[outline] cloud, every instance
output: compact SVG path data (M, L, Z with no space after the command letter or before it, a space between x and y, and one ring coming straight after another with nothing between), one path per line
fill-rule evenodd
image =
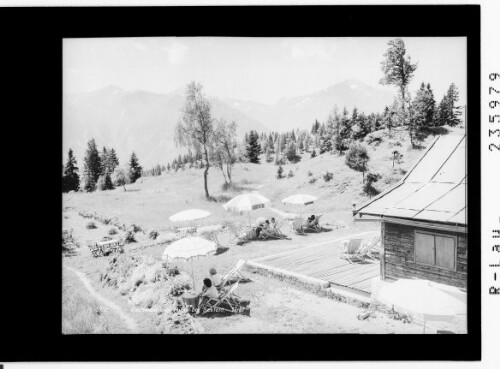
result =
M169 45L162 47L162 49L167 55L170 64L175 65L182 63L188 50L188 47L179 41L177 40L173 40Z
M306 38L307 39L302 39L288 40L281 43L281 48L285 50L292 58L297 60L311 58L318 58L327 59L333 56L336 50L336 46L327 42L323 40Z

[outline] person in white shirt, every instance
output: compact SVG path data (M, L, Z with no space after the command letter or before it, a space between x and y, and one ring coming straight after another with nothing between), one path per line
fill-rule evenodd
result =
M221 284L221 276L218 274L216 269L214 268L210 268L209 271L211 281L213 286L215 286L217 289Z
M203 279L204 286L201 293L197 295L198 299L198 305L197 314L200 314L200 307L204 298L211 298L216 299L220 296L216 288L212 285L212 281L208 278Z

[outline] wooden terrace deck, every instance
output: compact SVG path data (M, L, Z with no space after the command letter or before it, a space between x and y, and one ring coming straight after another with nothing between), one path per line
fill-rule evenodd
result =
M366 261L352 264L346 260L340 258L339 248L341 244L341 240L333 240L332 242L290 251L274 255L270 255L256 259L250 261L266 266L277 268L322 280L338 286L346 287L366 295L371 294L371 283L373 278L379 277L380 273L380 264L379 260L373 260L366 258ZM373 237L376 233L372 235L363 235L358 238L366 238ZM347 238L357 238L355 234Z

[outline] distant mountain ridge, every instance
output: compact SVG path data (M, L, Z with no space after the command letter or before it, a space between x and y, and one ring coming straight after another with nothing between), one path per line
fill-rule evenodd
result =
M104 146L113 148L117 151L121 164L126 164L133 150L137 154L140 162L146 169L158 163L165 164L180 154L187 152L184 148L176 147L173 140L175 127L181 116L181 111L184 101L184 97L179 90L166 95L139 90L127 91L115 86L109 86L92 92L64 94L63 99L63 147L65 156L70 147L74 150L78 162L82 162L87 143L91 138L95 138L99 149ZM220 99L210 98L212 105L212 114L214 118L223 118L229 121L234 119L238 124L237 135L243 137L244 133L252 129L265 132L269 130L255 119L238 110L233 108Z
M132 151L135 151L142 166L148 168L158 163L165 164L187 150L175 146L173 139L175 126L180 118L184 99L184 90L179 88L167 94L156 93L140 90L128 91L116 86L109 86L92 92L68 93L63 96L63 147L65 157L69 148L72 148L81 168L84 154L88 140L95 138L99 148L112 146L117 152L122 165L128 161ZM346 80L321 91L297 97L280 99L277 103L267 105L258 102L208 97L212 104L212 114L214 118L223 118L229 121L234 120L238 123L237 133L240 138L251 129L263 132L289 130L293 128L309 129L316 118L323 122L336 104L340 112L344 105L350 110L355 106L364 113L381 112L385 106L392 104L393 94L367 85L355 80Z
M280 99L276 104L269 105L233 99L227 100L234 108L238 109L261 122L271 130L279 131L288 130L294 128L309 129L315 120L325 121L336 104L340 112L345 107L350 110L355 106L362 112L369 114L383 111L384 107L392 104L394 96L391 92L381 89L372 87L360 81L351 79L336 84L318 92L291 98Z

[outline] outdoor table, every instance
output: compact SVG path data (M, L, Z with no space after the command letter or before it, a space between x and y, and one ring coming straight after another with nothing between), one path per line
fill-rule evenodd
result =
M198 300L197 296L195 293L188 291L182 295L182 299L185 305L194 307L196 310Z
M108 241L98 242L97 244L101 250L102 253L104 253L110 249L114 249L114 248L119 246L119 240L114 239Z

